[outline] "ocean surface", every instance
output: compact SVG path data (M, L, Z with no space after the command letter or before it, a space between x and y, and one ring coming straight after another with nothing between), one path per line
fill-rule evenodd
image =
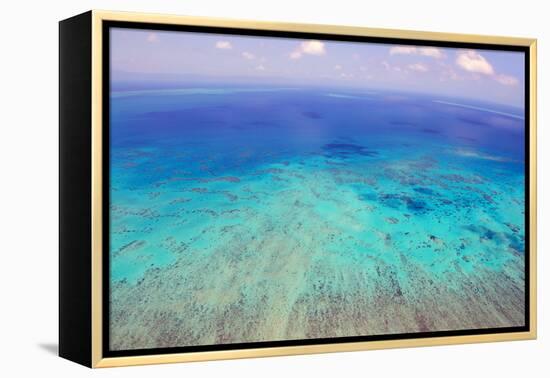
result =
M117 350L319 338L523 326L525 318L525 223L525 152L524 115L521 110L491 104L422 95L328 89L245 87L241 88L198 88L113 92L111 96L110 217L110 349Z

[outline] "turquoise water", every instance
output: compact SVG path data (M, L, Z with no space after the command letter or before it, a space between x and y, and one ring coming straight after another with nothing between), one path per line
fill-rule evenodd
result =
M126 349L231 343L517 326L524 324L524 181L524 121L522 111L501 106L416 95L295 88L193 88L184 90L117 92L111 98L111 198L110 209L111 349Z

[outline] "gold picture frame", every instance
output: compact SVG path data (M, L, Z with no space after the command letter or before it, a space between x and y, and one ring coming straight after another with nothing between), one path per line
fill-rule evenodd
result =
M95 10L61 22L60 45L60 91L68 92L73 80L80 80L83 96L74 93L60 96L61 150L61 202L60 291L60 355L90 367L106 367L275 356L410 347L536 339L537 332L536 280L536 187L536 119L537 113L536 96L536 55L537 43L535 39L368 28L362 27L266 22L153 14L100 11ZM527 254L529 263L528 301L529 329L523 332L500 333L338 343L271 347L112 357L105 357L103 340L104 322L103 312L104 292L102 284L104 272L103 225L103 166L103 97L107 95L102 78L105 63L103 54L104 22L121 22L245 29L284 32L294 32L437 42L446 43L467 43L525 47L528 51L529 108L525 110L529 120L529 234L525 236L529 243ZM85 202L87 210L79 216L89 216L89 222L74 223L76 215L66 208L82 198L77 193L71 194L70 184L63 179L74 172L65 160L69 158L64 153L64 133L78 133L74 130L67 130L69 122L76 128L75 122L90 122L77 137L89 144L89 149L81 153L90 153L87 173L89 180L82 183L84 188L89 188L89 200ZM88 78L81 72L68 75L70 59L80 59L89 73ZM71 113L68 108L75 109L74 101L79 101L83 112ZM70 231L78 240L64 241ZM84 250L83 258L68 256ZM78 311L71 308L77 303L83 304ZM87 345L77 352L79 342ZM84 44L78 38L78 33L83 33ZM67 135L66 143L76 137ZM86 55L79 49L87 49ZM81 295L80 302L74 298ZM90 315L81 316L83 312Z

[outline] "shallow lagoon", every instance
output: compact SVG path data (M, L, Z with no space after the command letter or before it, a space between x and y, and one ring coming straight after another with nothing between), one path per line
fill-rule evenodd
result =
M218 88L159 91L119 92L111 97L111 197L110 212L111 346L114 350L264 341L519 326L524 325L524 116L515 109L419 95L294 88Z

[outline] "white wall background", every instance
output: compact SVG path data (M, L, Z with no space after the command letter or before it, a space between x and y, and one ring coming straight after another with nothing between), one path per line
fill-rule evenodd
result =
M0 94L2 98L0 133L0 215L2 223L0 234L0 375L5 377L34 376L78 377L94 374L101 377L128 376L190 377L199 376L255 377L332 376L469 377L492 376L496 377L547 376L550 372L550 335L547 297L550 283L547 252L550 245L550 209L548 164L550 160L549 105L550 27L544 1L468 0L453 1L405 0L368 1L364 0L303 1L297 0L154 0L101 0L55 2L18 0L3 2L0 39ZM91 8L309 23L321 23L465 33L535 37L539 39L539 158L539 340L533 341L361 352L111 369L94 372L55 356L57 340L57 268L58 114L57 107L58 21Z

